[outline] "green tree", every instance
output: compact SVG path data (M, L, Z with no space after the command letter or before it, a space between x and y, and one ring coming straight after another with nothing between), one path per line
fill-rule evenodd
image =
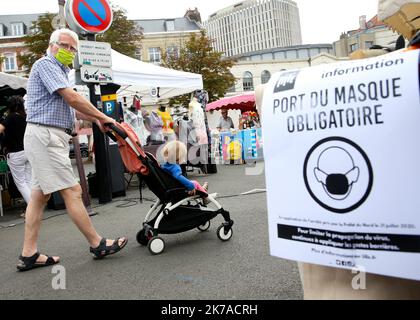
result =
M101 41L110 43L113 49L123 54L134 57L136 48L141 45L142 33L134 21L131 21L127 19L125 10L118 7L113 7L114 20L111 26L104 34L97 36L97 41ZM35 62L44 55L48 47L50 35L54 30L52 23L56 14L47 13L47 14L40 16L38 20L34 22L31 27L31 31L24 39L25 44L29 52L19 56L20 62L30 70Z
M23 39L28 52L19 56L19 59L22 64L30 70L33 64L45 54L48 47L50 35L54 30L52 24L53 19L55 16L55 14L48 13L40 16L38 20L33 22L29 33Z
M235 78L230 71L236 60L222 57L224 53L213 50L213 40L208 38L204 30L197 34L192 34L184 46L180 49L178 55L171 52L164 52L162 56L162 66L170 68L195 73L201 74L203 78L204 89L209 93L209 102L215 101L225 96L226 92L235 84ZM180 103L187 106L189 100L189 96L184 96L171 100L171 104Z
M128 19L126 15L126 10L118 7L113 7L113 22L111 27L104 34L97 36L97 41L99 41L111 43L112 48L117 51L123 54L134 58L136 50L141 44L141 40L143 39L143 35L141 30L134 21Z

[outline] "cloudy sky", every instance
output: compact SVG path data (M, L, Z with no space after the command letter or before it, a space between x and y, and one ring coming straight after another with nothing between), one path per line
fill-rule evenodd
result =
M299 4L303 41L305 44L314 43L331 43L337 40L342 32L359 28L358 25L359 16L364 15L369 19L377 13L377 0L294 0ZM111 0L111 2L127 10L129 19L145 19L182 17L187 9L197 7L202 15L202 19L205 20L213 13L227 6L240 2L239 0L157 0L150 1L137 0ZM36 13L47 12L58 12L58 0L13 0L7 2L7 6L4 5L0 6L0 15L5 14Z

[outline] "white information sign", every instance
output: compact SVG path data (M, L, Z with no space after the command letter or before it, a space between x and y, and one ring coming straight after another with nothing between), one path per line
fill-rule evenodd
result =
M78 52L80 65L96 66L101 67L112 68L112 59L111 46L109 43L101 42L89 41L81 40L79 46L79 50Z
M83 82L90 83L113 83L114 81L113 72L111 68L94 67L86 66L82 66L81 69L81 78Z
M270 246L272 255L292 260L346 269L358 268L370 273L420 280L420 144L419 50L404 52L396 52L375 58L313 67L300 70L282 72L273 76L265 92L263 106L263 123L268 199Z

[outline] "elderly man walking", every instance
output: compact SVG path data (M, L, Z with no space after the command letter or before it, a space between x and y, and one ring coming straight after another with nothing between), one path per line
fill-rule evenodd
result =
M94 228L82 200L82 192L74 174L69 155L69 140L74 126L75 118L94 122L100 127L102 131L106 131L104 124L116 122L99 111L87 100L72 89L68 80L69 66L73 62L78 46L78 35L72 31L67 29L61 29L55 31L51 36L47 55L36 62L32 68L27 88L27 127L24 140L25 152L33 170L31 199L26 214L25 236L23 249L17 269L21 271L27 271L35 268L53 265L60 262L60 257L51 257L39 253L37 243L44 209L52 193L59 191L65 202L66 208L72 220L87 240L90 246L90 251L97 260L118 252L127 244L127 239L108 240L100 236Z

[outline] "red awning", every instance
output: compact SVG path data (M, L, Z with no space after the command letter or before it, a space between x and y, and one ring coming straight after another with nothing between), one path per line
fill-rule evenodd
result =
M235 96L223 98L217 101L211 103L207 105L206 111L219 110L223 109L230 110L240 109L243 112L252 111L256 111L255 100L255 92L250 92Z

